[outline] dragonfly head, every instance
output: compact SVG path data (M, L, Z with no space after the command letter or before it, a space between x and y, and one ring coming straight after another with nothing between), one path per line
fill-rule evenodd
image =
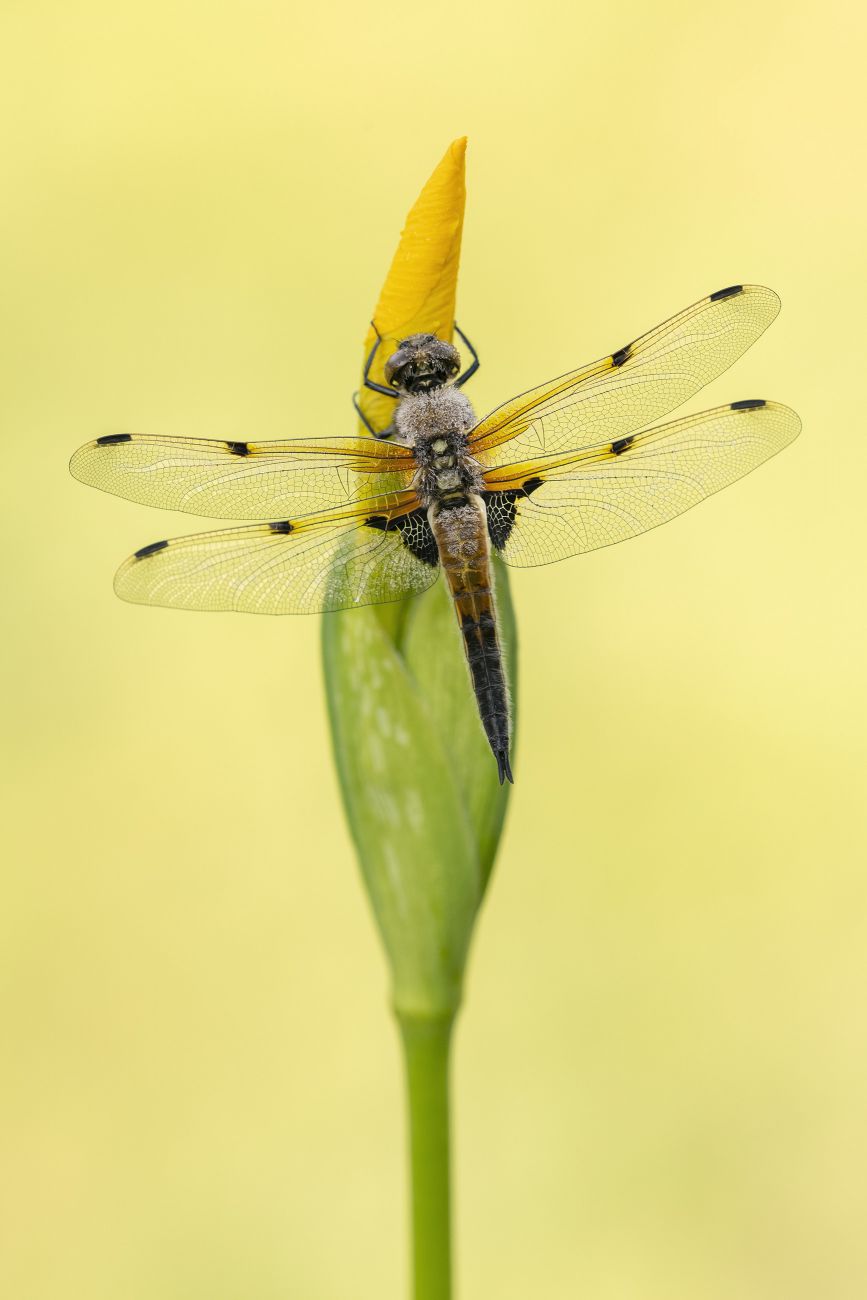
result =
M449 343L431 334L416 334L404 339L399 343L398 350L390 356L384 367L385 377L390 386L401 392L408 393L426 392L443 386L455 378L460 368L460 358L456 349Z

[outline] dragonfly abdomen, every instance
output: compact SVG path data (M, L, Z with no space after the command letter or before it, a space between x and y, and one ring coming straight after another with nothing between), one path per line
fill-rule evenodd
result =
M461 503L434 505L428 514L454 604L481 721L498 766L500 781L513 780L509 760L510 734L510 708L498 635L492 570L485 509L478 495L472 494Z

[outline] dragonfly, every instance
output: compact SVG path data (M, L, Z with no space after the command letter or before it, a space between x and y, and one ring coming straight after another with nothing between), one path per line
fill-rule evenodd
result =
M121 564L114 591L126 601L183 609L305 615L395 601L424 592L444 573L455 608L481 722L497 764L500 783L513 780L510 758L510 708L498 633L492 555L517 568L545 565L625 540L665 523L754 469L790 443L801 429L799 416L787 406L757 398L736 401L661 424L657 424L725 370L759 337L780 311L779 297L764 286L734 285L710 294L649 332L593 362L519 394L478 420L462 387L479 366L479 356L459 329L473 362L461 375L459 350L433 333L402 338L383 366L384 385L370 376L382 339L379 333L365 365L364 386L396 400L390 426L365 436L254 442L117 433L95 438L72 455L71 473L89 485L140 503L221 519L258 522L146 544Z

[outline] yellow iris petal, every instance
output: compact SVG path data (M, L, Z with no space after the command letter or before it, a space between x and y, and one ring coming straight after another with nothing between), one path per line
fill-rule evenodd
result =
M384 383L383 365L395 347L395 340L416 332L429 332L451 341L454 320L457 281L465 204L465 161L466 137L453 142L425 185L409 213L379 299L373 320L384 340L370 373L375 382ZM362 388L360 398L364 411L374 428L385 428L393 417L394 403L388 398ZM365 338L363 364L377 339L372 325Z

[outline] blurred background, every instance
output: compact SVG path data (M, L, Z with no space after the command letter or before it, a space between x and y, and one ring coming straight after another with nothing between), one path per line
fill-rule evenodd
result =
M481 412L523 388L614 349L711 290L742 280L771 284L785 303L776 325L692 407L759 395L793 404L805 423L798 443L750 477L663 530L582 559L513 576L521 637L521 737L507 834L475 943L454 1069L458 1286L464 1299L853 1300L867 1293L865 672L864 177L864 8L847 3L468 6L6 1L2 8L2 473L5 899L0 917L3 1029L0 1288L16 1300L380 1300L405 1294L407 1266L402 1076L383 962L342 818L322 699L318 621L186 614L122 605L110 588L117 563L139 545L198 525L87 490L67 475L69 453L91 437L124 430L255 439L350 433L361 341L408 207L452 138L468 133L468 199L457 317L483 355L470 395Z

